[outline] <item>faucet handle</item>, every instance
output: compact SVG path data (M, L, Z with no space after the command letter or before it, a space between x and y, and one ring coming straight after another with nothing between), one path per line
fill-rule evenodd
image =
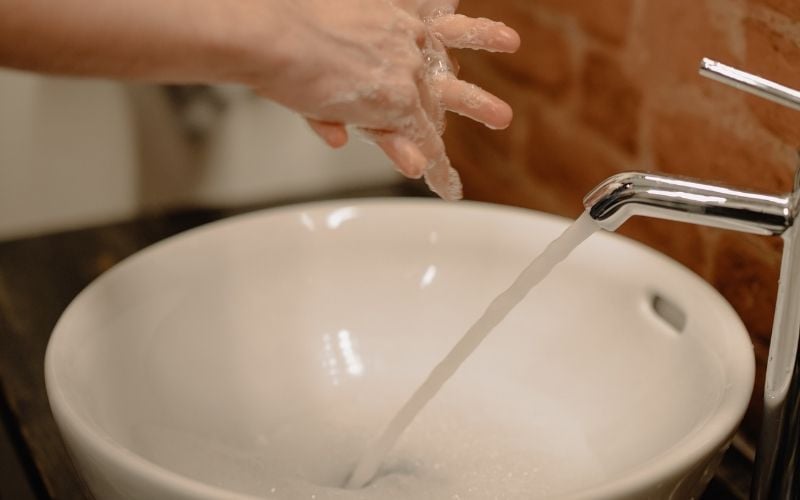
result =
M701 75L763 98L777 103L795 110L800 111L800 91L795 90L763 78L745 72L704 57L699 70Z
M723 64L708 58L703 58L698 72L703 76L776 103L795 110L800 111L800 91L782 85ZM800 156L799 154L794 180L794 192L800 192Z

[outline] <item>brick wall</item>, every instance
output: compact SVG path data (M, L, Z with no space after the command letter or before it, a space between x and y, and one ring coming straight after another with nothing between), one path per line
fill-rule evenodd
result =
M461 12L502 20L520 31L524 45L515 56L464 52L458 54L464 79L475 82L509 101L515 109L515 123L505 132L492 132L461 118L450 119L446 139L451 158L463 176L466 197L527 207L574 217L582 211L582 195L608 175L629 169L684 175L735 186L778 193L790 191L800 141L800 114L700 77L696 71L703 56L734 66L800 89L800 1L787 0L461 0ZM660 221L633 219L620 231L676 258L708 280L733 304L753 336L759 368L755 399L745 426L751 436L757 424L780 262L781 240Z

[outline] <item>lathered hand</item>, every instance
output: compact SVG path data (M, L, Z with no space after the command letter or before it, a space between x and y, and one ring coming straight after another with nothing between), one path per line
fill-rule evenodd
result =
M447 54L447 48L464 48L505 52L514 52L520 44L518 33L501 23L455 14L456 2L447 0L418 2L414 1L351 0L336 3L335 10L341 13L338 23L323 22L329 17L324 15L316 29L337 43L317 52L328 56L325 62L314 59L308 81L317 81L321 85L310 94L318 97L310 102L306 91L295 99L265 88L264 94L306 115L313 129L331 146L338 147L346 143L348 136L345 125L353 125L378 144L404 175L413 178L425 176L430 187L445 199L456 199L461 197L461 184L446 155L442 138L445 111L457 112L495 129L507 128L512 118L512 110L505 102L476 86L457 79L457 70ZM308 4L305 8L334 9L328 2L310 0L291 4ZM290 91L301 91L302 83L284 87Z
M448 200L460 197L460 183L447 158L441 136L445 110L455 111L498 129L509 125L512 110L501 100L456 78L456 71L447 54L446 47L514 51L520 39L512 29L485 19L473 19L455 14L456 1L448 0L121 0L60 0L0 0L0 65L49 73L131 79L152 82L191 83L241 83L311 119L313 128L333 147L347 142L346 125L353 125L378 143L403 173L411 177L425 176L431 187Z

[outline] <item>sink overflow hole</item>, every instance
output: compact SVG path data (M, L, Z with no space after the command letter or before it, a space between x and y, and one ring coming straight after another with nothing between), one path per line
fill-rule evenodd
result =
M681 333L685 328L687 321L687 316L683 309L672 301L655 292L651 297L651 306L656 315L658 316L673 328L677 333Z

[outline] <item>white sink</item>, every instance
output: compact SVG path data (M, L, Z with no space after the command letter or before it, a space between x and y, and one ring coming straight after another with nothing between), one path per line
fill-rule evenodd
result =
M676 263L640 245L614 235L596 234L575 252L498 327L405 433L379 478L363 491L339 490L364 447L490 301L569 221L525 210L474 203L400 199L332 202L295 206L243 216L194 230L149 248L105 274L78 297L58 322L46 355L46 382L52 409L66 441L90 487L99 499L272 498L521 498L690 498L703 489L746 409L755 375L750 337L730 306L707 283Z

